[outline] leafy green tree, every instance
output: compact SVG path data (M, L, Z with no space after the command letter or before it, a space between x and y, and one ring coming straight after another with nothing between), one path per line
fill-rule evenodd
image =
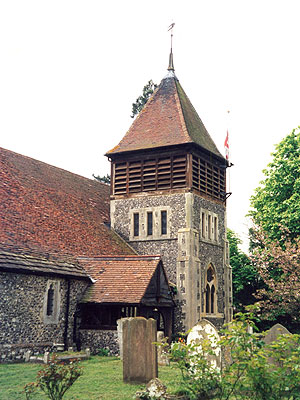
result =
M98 176L100 175L94 176L96 175L92 174L93 178L98 181L102 183L110 184L111 178L109 174L108 174L105 176Z
M258 273L250 258L243 252L239 248L242 242L235 232L229 229L227 231L227 238L229 243L230 259L230 264L232 268L233 294L233 304L237 311L242 311L246 305L255 303L256 299L254 295L259 286L259 281L260 281Z
M251 198L251 203L252 209L249 214L252 216L254 223L267 233L270 240L278 240L283 244L286 236L292 240L300 235L300 127L296 128L276 146L276 150L273 154L273 160L264 171L265 179L261 182L259 187L255 190L255 194ZM282 237L282 227L287 228L288 232L285 237Z
M286 326L291 331L300 332L300 278L300 236L292 240L286 238L290 233L282 230L282 240L270 240L265 232L261 230L256 230L256 236L261 245L254 248L252 252L252 259L264 284L257 292L257 298L260 299L260 303L264 320L275 321L279 322ZM282 244L284 239L284 245Z
M131 118L134 118L144 107L150 97L153 93L157 86L152 80L148 80L150 81L144 86L142 95L137 98L135 103L132 104L132 113Z

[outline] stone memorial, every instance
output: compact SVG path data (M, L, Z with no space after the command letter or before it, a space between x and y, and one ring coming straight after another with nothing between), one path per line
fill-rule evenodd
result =
M289 334L291 333L285 328L285 327L278 323L277 323L269 330L268 330L266 335L263 340L264 340L265 344L268 345L277 340L280 335ZM268 363L271 364L278 365L278 364L273 357L269 357L268 359ZM287 357L290 355L286 354Z
M204 340L209 340L212 346L214 354L207 356L208 360L213 368L221 369L221 347L217 344L220 339L219 335L215 327L212 323L207 320L203 319L197 324L193 327L188 335L187 340L187 344L193 343L201 345Z
M267 344L269 344L276 340L277 340L278 336L282 335L283 334L290 334L290 333L285 327L278 323L277 323L269 330L268 330L266 335L264 338L264 342Z
M148 383L150 380L158 377L157 350L155 343L157 339L157 322L153 319L148 319L141 317L136 317L132 318L124 318L122 323L123 353L123 381L126 382Z
M117 320L117 327L118 339L119 349L120 359L123 360L123 329L122 325L123 325L124 318Z
M165 349L163 346L158 346L157 349L157 353L158 365L161 366L165 366L170 364L169 358ZM162 331L158 331L157 334L157 342L160 343L164 343L165 339L164 334Z
M49 364L50 360L50 354L49 352L45 352L44 355L43 360L44 364Z

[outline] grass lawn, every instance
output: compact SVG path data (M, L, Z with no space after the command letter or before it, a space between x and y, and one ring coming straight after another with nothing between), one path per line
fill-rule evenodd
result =
M144 386L123 383L122 374L122 363L119 359L112 357L105 357L93 356L90 360L81 362L83 369L83 374L74 384L64 396L64 400L115 400L119 399L123 400L132 400L136 391ZM27 364L0 364L0 400L25 400L25 395L21 393L25 384L29 382L35 381L37 373L42 367L42 365L26 363ZM170 392L174 391L180 380L180 371L171 367L159 367L159 377L168 388ZM47 397L40 392L34 399L47 399Z

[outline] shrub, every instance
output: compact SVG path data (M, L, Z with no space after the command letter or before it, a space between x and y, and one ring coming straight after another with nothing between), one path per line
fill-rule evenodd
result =
M221 370L217 368L209 361L215 350L213 344L215 340L204 340L199 344L195 343L187 344L181 340L171 345L170 352L170 358L180 370L182 378L181 387L177 394L183 394L190 400L206 399L233 400L243 399L256 400L291 400L300 399L300 335L282 335L275 341L269 344L264 344L263 335L255 332L255 308L250 306L247 313L238 313L236 318L221 331L222 335L218 345L222 347L224 357L227 361Z
M101 356L109 356L110 351L108 351L110 350L106 348L102 348L98 351L98 355Z
M50 363L38 372L37 378L36 382L25 385L24 390L27 400L29 400L35 393L37 388L42 391L52 400L61 400L66 392L73 384L82 374L82 368L78 364L76 360L72 361L68 364L60 363L55 356L52 356Z

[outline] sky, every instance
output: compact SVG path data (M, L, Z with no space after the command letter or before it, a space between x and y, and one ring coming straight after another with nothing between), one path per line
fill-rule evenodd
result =
M223 154L226 131L229 131L231 166L228 191L233 192L227 202L227 223L242 239L246 251L249 220L246 216L250 208L249 199L263 177L262 171L270 161L276 144L300 124L300 79L299 24L300 0L126 0L103 1L99 0L0 0L0 146L5 148L87 177L110 174L110 165L104 154L118 143L131 125L131 105L141 93L144 85L151 79L157 84L166 75L170 48L169 24L175 22L173 42L175 73L210 134Z

